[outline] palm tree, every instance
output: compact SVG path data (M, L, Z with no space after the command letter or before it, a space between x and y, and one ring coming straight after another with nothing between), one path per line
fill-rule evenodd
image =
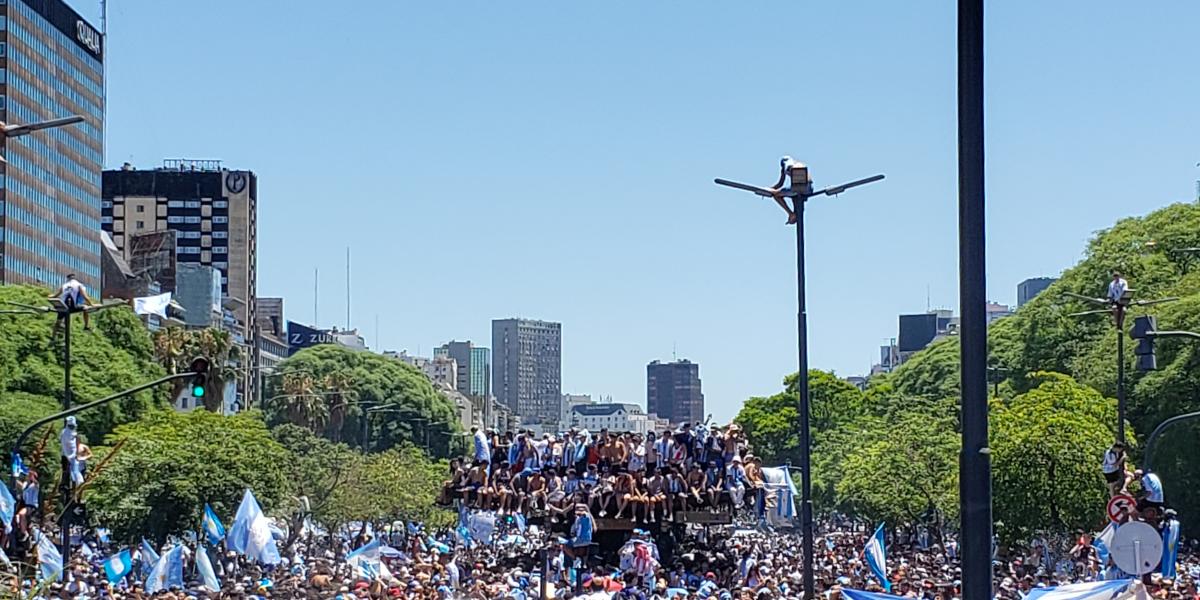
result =
M203 399L206 410L219 411L222 407L225 382L234 379L237 371L230 366L230 362L236 355L232 338L229 332L211 328L199 330L189 330L179 327L169 327L155 332L153 339L156 357L162 366L171 374L175 374L190 366L192 360L197 357L206 357L209 361L209 368L207 373L208 389ZM173 390L172 398L178 398L187 383L183 381L176 381Z
M318 388L316 380L308 373L284 373L278 390L282 393L270 399L272 410L281 415L289 422L308 429L314 433L319 433L329 420L330 412L325 400Z
M345 424L345 419L350 398L354 393L353 386L353 379L348 372L339 370L327 374L322 380L322 386L325 390L329 418L328 429L334 442L341 441L342 431Z

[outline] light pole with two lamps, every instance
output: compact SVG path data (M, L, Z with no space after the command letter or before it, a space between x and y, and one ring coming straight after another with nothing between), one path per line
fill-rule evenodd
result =
M717 184L747 191L772 199L788 214L788 224L795 225L796 232L798 323L798 349L799 361L798 384L800 420L800 450L803 550L805 565L802 582L807 600L814 600L813 546L814 542L810 453L810 419L805 280L804 207L809 198L822 195L835 196L851 188L884 179L882 174L815 191L806 165L786 156L780 160L781 170L779 180L774 187L765 188L722 179L714 179ZM790 186L783 186L790 178Z

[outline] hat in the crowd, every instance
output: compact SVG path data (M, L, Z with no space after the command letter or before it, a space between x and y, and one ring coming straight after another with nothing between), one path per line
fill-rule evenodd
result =
M714 580L716 579L716 575L711 571L710 571L705 574L705 578Z
M740 463L742 462L742 458L738 455L734 455L732 459L732 462L736 463Z

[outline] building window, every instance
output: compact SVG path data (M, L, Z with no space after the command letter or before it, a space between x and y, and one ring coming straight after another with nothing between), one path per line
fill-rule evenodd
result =
M113 205L112 201L106 200L102 202L102 208L111 208Z
M224 200L218 200L213 202L213 208L228 208L228 201Z
M190 200L185 202L185 208L200 208L201 204L199 200Z
M213 247L212 252L215 254L227 254L227 247L223 246L216 246L218 247Z
M135 212L140 213L144 213L145 211L145 206L140 204L136 206L136 208Z
M101 222L105 224L111 224L113 221L113 217L109 216L105 216L101 217Z
M179 224L184 222L184 217L178 216L170 216L166 219L169 224Z
M168 208L181 208L184 206L184 202L180 200L169 200L168 203Z
M197 224L201 222L201 217L197 216L188 216L184 218L184 222L191 224Z
M136 229L143 229L145 226L144 221L140 220L136 221Z
M212 232L212 237L215 239L228 239L228 232L221 231Z
M228 217L220 216L215 216L211 219L214 224L224 224L228 223Z

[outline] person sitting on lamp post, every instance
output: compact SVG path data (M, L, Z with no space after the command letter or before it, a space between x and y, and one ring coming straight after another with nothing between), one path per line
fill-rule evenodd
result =
M59 314L58 319L55 324L54 333L57 334L59 328L69 316L73 312L77 309L82 309L93 304L84 285L76 279L75 274L67 274L67 281L62 284L56 293L48 297L58 299L67 307L67 311ZM89 313L83 310L84 330L90 331Z
M1119 327L1120 323L1120 313L1123 309L1125 305L1125 301L1124 297L1128 289L1128 285L1125 279L1122 278L1119 271L1113 270L1113 279L1109 284L1107 294L1107 298L1111 304L1114 321Z

